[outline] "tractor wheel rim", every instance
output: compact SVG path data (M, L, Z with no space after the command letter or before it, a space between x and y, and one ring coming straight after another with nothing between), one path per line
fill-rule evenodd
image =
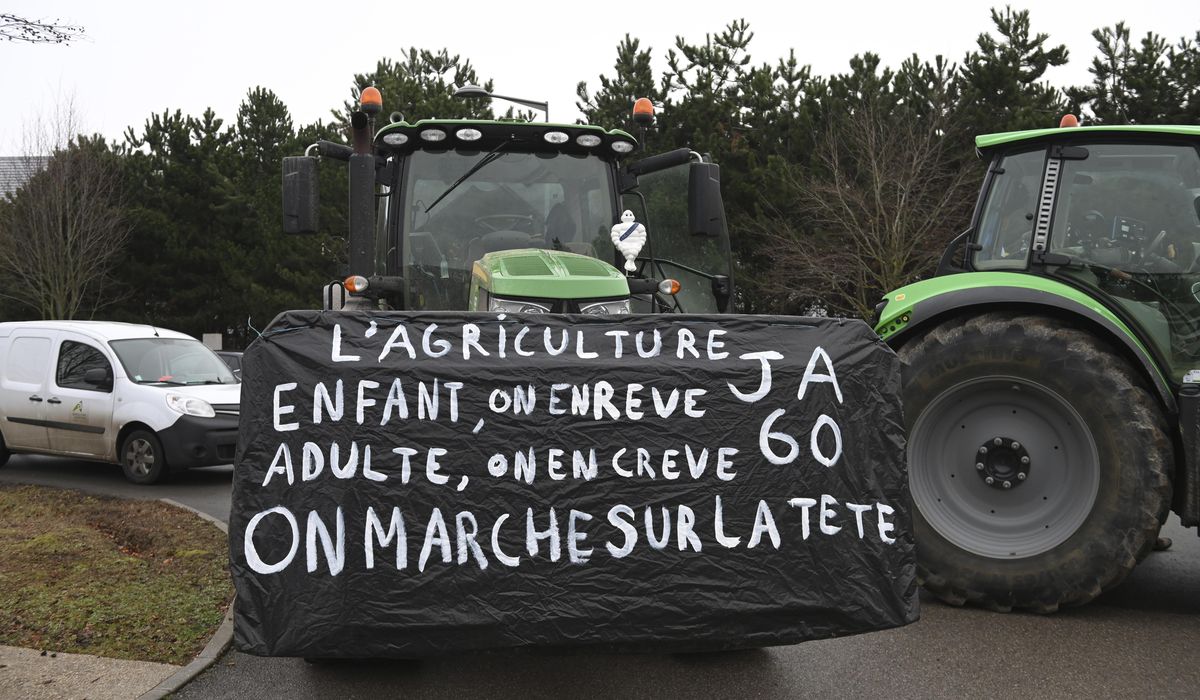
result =
M1099 489L1101 467L1093 434L1077 411L1058 394L1041 384L1017 377L993 376L966 381L941 394L923 411L913 427L908 447L911 497L925 520L937 533L957 547L988 558L1011 559L1034 556L1056 547L1077 531L1093 508ZM1036 468L1029 471L1019 488L997 489L978 476L979 448L1000 435L1018 442Z
M138 439L130 442L126 449L125 459L132 472L139 476L145 476L149 474L155 462L154 451L148 440Z

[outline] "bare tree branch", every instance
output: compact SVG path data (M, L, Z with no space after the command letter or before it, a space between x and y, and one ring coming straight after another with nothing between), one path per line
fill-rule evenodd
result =
M27 131L23 160L29 179L0 209L0 249L7 251L0 259L0 293L36 310L44 319L69 319L88 316L112 300L106 296L106 286L114 265L123 254L129 231L121 204L119 173L116 158L102 142L78 136L74 106L71 101L51 119L41 122L43 128Z
M973 169L953 152L959 145L947 135L943 118L895 118L864 107L831 123L818 143L810 167L787 166L783 177L784 197L798 203L803 223L771 213L757 222L757 229L773 247L775 264L760 284L764 291L776 295L783 306L797 310L818 301L834 312L868 317L880 295L932 272L941 253L972 205Z
M58 19L51 21L29 19L8 13L0 13L0 41L15 41L29 43L45 43L66 44L85 35L82 26L61 23Z

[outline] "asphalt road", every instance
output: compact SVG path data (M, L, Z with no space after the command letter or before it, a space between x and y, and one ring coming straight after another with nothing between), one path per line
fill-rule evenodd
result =
M170 498L224 521L229 518L232 471L231 465L189 470L177 480L168 484L141 486L130 483L124 478L121 467L117 465L29 455L13 455L7 465L0 467L0 482L19 482L82 490L90 493L136 499L152 499Z
M177 695L181 698L310 697L564 697L921 697L1194 697L1200 688L1200 539L1173 519L1163 533L1176 539L1172 550L1151 554L1122 586L1087 606L1044 617L1028 614L1000 614L945 606L922 596L922 621L905 628L854 637L746 652L693 656L539 652L501 652L461 655L417 663L379 661L310 665L298 659L261 659L232 651ZM43 458L15 457L0 473L0 480L54 485L134 498L172 498L224 519L229 511L230 467L196 470L170 486L140 487L126 483L117 467Z

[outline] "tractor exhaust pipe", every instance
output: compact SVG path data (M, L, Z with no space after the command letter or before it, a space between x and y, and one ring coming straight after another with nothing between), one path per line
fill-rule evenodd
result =
M349 198L348 275L369 276L374 273L373 239L374 233L375 158L371 151L372 138L368 115L361 111L353 113L351 117L353 152L349 159Z

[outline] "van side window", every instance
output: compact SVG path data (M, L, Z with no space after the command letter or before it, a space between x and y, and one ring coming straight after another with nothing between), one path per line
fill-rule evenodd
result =
M51 343L50 338L36 337L17 337L13 341L8 354L8 360L5 372L6 379L13 382L35 385L41 385L45 383L46 373Z
M101 352L92 346L72 341L63 341L59 354L56 375L56 383L59 387L95 391L110 392L111 388L112 371L109 362ZM109 383L101 385L85 381L85 374L92 369L103 369Z

